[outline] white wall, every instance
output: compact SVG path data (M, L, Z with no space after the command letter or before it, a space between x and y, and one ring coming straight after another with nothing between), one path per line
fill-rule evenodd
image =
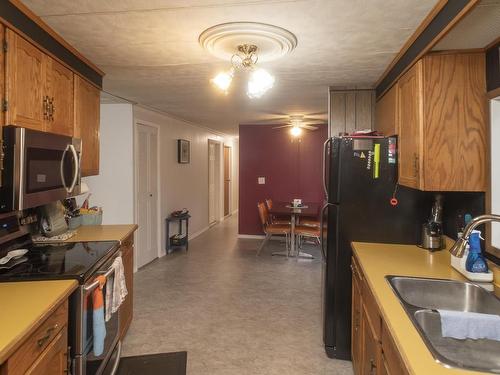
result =
M134 223L134 180L133 139L134 135L133 120L133 109L131 104L102 104L100 114L100 175L89 177L83 179L89 186L91 192L90 205L103 206L103 224L127 224Z
M500 214L500 161L497 154L500 149L500 98L496 98L499 100L490 100L491 137L491 211L495 214ZM492 245L500 249L500 223L492 223Z
M160 126L159 146L160 150L160 197L161 201L160 214L162 220L172 211L184 208L189 209L191 215L190 224L190 235L197 235L208 228L208 140L212 139L232 146L237 143L230 139L205 128L197 126L139 106L133 106L134 122L152 123ZM177 139L185 139L190 141L191 156L189 164L177 164ZM237 164L233 163L233 187L237 186ZM165 229L162 221L162 250L164 252L165 236ZM237 207L237 189L232 200L236 202L231 211ZM233 149L233 161L238 159L234 157L238 153ZM223 202L222 196L218 201ZM222 214L222 206L219 210Z

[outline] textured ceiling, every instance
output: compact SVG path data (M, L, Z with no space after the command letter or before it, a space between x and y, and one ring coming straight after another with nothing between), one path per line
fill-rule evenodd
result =
M489 44L500 36L500 0L482 0L477 6L440 41L432 50L449 50L460 49L483 48Z
M434 5L436 0L192 0L82 0L78 1L56 0L25 0L25 4L105 72L104 89L108 92L228 134L236 134L239 123L249 123L267 118L269 113L304 114L327 112L327 90L329 86L371 87L406 41ZM275 87L260 99L249 100L245 94L245 74L237 75L228 96L220 95L209 85L209 79L218 71L230 65L206 53L198 44L198 36L205 29L216 24L233 21L252 21L272 24L288 29L298 37L298 47L283 60L261 64L276 76Z

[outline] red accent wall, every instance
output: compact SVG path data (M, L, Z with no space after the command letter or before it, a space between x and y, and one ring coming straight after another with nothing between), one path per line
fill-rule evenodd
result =
M322 125L317 131L304 131L301 136L301 141L292 142L289 128L279 129L273 129L274 125L240 125L239 132L239 233L253 235L262 233L262 229L258 215L257 203L269 197L274 201L290 201L295 198L300 198L304 201L316 202L321 203L324 198L322 183L322 162L323 144L327 137L327 125ZM259 185L257 181L258 177L265 177L267 182L263 185Z

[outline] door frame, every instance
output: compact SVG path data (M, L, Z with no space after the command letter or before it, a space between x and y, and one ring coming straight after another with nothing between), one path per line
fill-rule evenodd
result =
M211 138L208 138L207 145L207 175L208 215L207 219L209 228L210 227L217 224L222 221L224 217L223 212L223 198L224 200L223 189L224 178L223 169L223 142L219 140ZM214 205L215 213L215 221L211 223L210 220L210 195L209 190L210 178L209 180L210 167L209 152L210 154L209 146L211 143L216 146L215 151L216 159L214 163L216 169L215 178L215 195L216 201Z
M225 168L224 151L225 147L229 149L229 176L230 182L229 180L228 199L228 214L224 216L224 204L223 207L223 220L231 216L233 212L232 202L233 194L233 169L232 171L233 163L233 149L231 145L227 144L223 144L222 171L223 169L223 184L225 184L224 173ZM223 202L225 198L224 191L224 186L222 190L223 196Z
M134 119L134 151L133 149L134 157L134 211L134 220L137 225L138 223L137 211L138 203L138 183L137 179L138 175L138 125L155 128L157 131L157 175L157 182L156 186L157 192L157 257L159 258L166 254L166 251L162 251L162 237L161 214L162 201L160 192L161 182L160 184L161 178L160 170L161 172L160 143L161 127L157 124L139 119ZM137 272L137 263L138 251L134 251L134 272Z

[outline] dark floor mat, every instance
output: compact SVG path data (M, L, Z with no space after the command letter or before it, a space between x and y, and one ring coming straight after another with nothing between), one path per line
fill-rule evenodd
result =
M126 357L122 357L120 360L120 364L116 375L186 375L187 356L187 352L183 352L165 353Z

